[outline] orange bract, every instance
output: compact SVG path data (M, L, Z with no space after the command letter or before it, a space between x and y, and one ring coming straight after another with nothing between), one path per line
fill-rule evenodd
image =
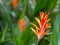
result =
M13 6L13 8L16 8L18 1L19 0L12 0Z
M31 24L37 29L31 28L31 29L36 35L38 37L38 41L42 39L44 35L46 35L49 31L50 30L46 31L46 29L51 27L51 26L48 22L51 20L49 19L48 18L48 14L50 13L47 14L43 12L40 12L40 14L41 20L40 20L36 17L35 19L38 23L40 27L39 28L36 24L32 23Z
M19 20L19 24L18 22L20 30L22 32L23 32L25 28L25 23L24 19Z

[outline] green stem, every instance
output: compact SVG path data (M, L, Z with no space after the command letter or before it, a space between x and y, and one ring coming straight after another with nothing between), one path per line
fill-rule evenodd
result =
M2 37L2 41L4 41L6 36L8 25L7 27L7 23L4 29L4 31Z
M24 8L20 17L20 19L23 18L26 12L28 4L28 0L24 1L26 2Z

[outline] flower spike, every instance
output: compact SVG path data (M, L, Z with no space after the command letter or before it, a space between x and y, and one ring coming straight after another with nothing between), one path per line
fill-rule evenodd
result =
M48 14L50 13L47 14L43 12L40 12L40 14L41 20L39 20L36 16L35 19L39 25L40 26L39 28L36 24L32 23L31 24L37 29L31 28L31 29L35 34L36 36L37 34L38 40L39 42L44 36L45 35L50 31L48 30L47 32L46 29L51 27L51 25L52 24L48 23L51 19L48 19Z

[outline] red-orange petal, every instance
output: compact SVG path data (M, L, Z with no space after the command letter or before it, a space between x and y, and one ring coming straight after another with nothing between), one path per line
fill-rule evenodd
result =
M26 20L23 19L19 20L19 24L18 22L20 30L22 32L23 32L25 28L25 21Z
M16 8L18 1L19 0L12 0L13 6L13 8Z

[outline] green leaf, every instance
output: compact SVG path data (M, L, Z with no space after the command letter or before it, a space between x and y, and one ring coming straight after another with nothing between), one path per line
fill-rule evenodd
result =
M48 1L45 8L46 11L51 10L53 10L57 3L57 0L48 0Z
M18 24L18 22L13 28L12 34L13 36L13 40L15 41L15 45L20 45L20 30Z
M60 45L60 15L59 13L56 17L53 28L52 33L51 41L50 45Z
M5 40L8 28L8 27L7 23L4 29L4 31L2 37L2 42Z
M43 10L46 5L48 0L38 0L34 11L33 14L37 13L38 11Z
M34 11L33 14L33 15L38 12L41 11L46 11L51 10L56 6L57 0L38 0Z
M24 3L26 4L24 5L24 7L20 17L20 19L23 18L25 15L26 14L27 8L28 7L28 0L25 0L25 2ZM25 3L26 2L26 3Z
M37 38L35 36L33 32L31 31L33 30L30 30L31 25L29 25L25 30L25 31L21 33L20 38L20 45L30 45L35 43ZM34 41L34 39L35 39L35 40Z

